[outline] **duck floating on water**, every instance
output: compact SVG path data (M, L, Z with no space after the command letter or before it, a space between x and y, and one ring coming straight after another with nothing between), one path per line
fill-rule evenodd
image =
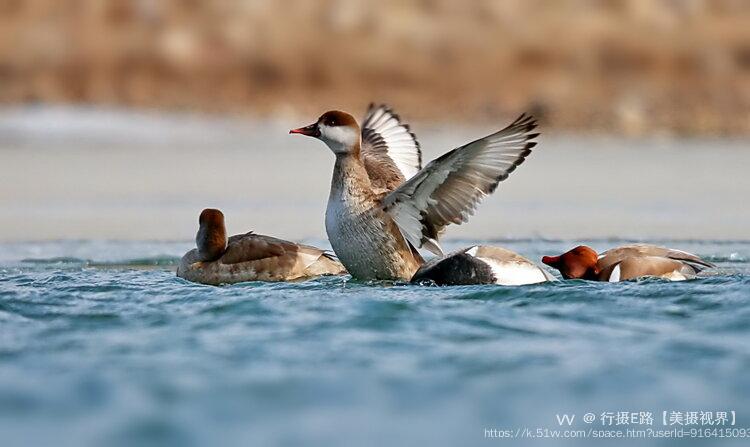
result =
M477 284L520 285L532 284L557 280L552 275L528 259L512 251L499 247L479 245L475 245L428 261L417 271L411 280L412 283L421 283L429 281L439 285L473 285Z
M559 256L543 256L542 262L558 270L565 279L582 279L613 282L624 281L648 276L659 277L675 281L695 278L698 273L708 268L715 268L715 265L693 254L679 250L648 244L634 244L617 247L599 254L588 246L578 246Z
M409 280L424 262L417 249L423 247L440 256L444 255L437 240L444 227L452 223L459 224L467 221L481 199L494 191L499 182L507 178L525 159L536 144L536 121L530 116L522 115L506 128L446 153L421 169L419 146L413 134L388 110L371 107L361 128L350 114L339 111L327 111L315 123L289 132L313 137L323 141L336 157L325 220L327 234L333 250L352 276L362 280Z
M235 283L249 281L289 281L324 275L335 275L347 273L344 268L330 253L315 247L291 242L250 232L227 238L224 216L222 212L216 209L204 209L199 216L199 228L196 238L197 248L190 251L183 256L177 270L177 276L193 282L214 285Z

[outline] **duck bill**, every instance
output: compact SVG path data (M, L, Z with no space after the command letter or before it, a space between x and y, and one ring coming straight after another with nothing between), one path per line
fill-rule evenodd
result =
M299 134L316 138L320 137L320 130L316 122L310 125L290 130L289 133L292 134Z
M560 261L560 256L545 256L542 258L542 262L547 265L555 268L559 265Z

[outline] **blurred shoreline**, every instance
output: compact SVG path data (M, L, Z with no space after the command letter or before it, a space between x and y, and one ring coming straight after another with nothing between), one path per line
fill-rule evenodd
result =
M318 141L288 136L288 129L301 123L296 119L242 120L184 114L142 113L114 109L51 107L0 108L0 114L0 241L75 239L189 240L194 237L201 208L220 207L227 216L228 230L234 234L251 230L295 240L325 240L323 222L333 162L330 152ZM541 143L527 161L484 202L466 225L448 227L444 239L496 240L506 238L593 239L597 238L749 240L750 209L742 206L750 189L750 180L745 171L750 161L745 140L720 138L619 138L555 133L542 129ZM450 149L494 130L494 126L435 125L417 121L412 127L422 144L425 163Z
M526 111L537 115L548 129L588 133L592 131L628 135L750 135L750 4L735 0L647 1L599 1L577 0L479 1L466 5L447 0L399 1L334 0L277 2L269 0L242 2L207 1L161 2L149 0L81 0L73 3L44 0L36 2L9 1L0 3L0 104L98 105L174 111L188 110L269 118L292 115L313 117L330 108L361 111L371 99L395 104L414 120L472 125L485 124Z

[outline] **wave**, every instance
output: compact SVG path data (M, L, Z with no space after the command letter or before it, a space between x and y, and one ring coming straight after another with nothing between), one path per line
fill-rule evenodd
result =
M127 268L150 267L168 267L175 266L180 262L180 257L168 256L157 256L153 257L147 257L121 260L103 261L70 257L36 258L25 258L20 261L21 264L30 264L38 266L79 267L106 268Z

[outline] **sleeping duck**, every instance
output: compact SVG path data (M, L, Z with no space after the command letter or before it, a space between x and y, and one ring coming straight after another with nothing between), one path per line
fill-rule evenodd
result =
M323 275L346 274L344 267L329 252L310 246L291 242L250 232L243 234L227 237L223 212L216 209L204 209L199 218L199 230L196 236L197 248L191 250L183 256L177 270L177 276L193 282L214 285L251 281L288 281Z
M532 284L548 281L556 281L554 277L536 264L512 251L499 247L476 245L428 261L420 267L411 279L411 283L433 282L438 285L466 285L483 284L516 285Z
M559 256L543 256L542 262L558 270L565 279L584 279L598 281L618 282L648 276L659 277L675 281L694 278L701 271L707 268L715 268L715 265L693 254L682 251L649 244L634 244L613 248L600 254L587 246L579 246Z

